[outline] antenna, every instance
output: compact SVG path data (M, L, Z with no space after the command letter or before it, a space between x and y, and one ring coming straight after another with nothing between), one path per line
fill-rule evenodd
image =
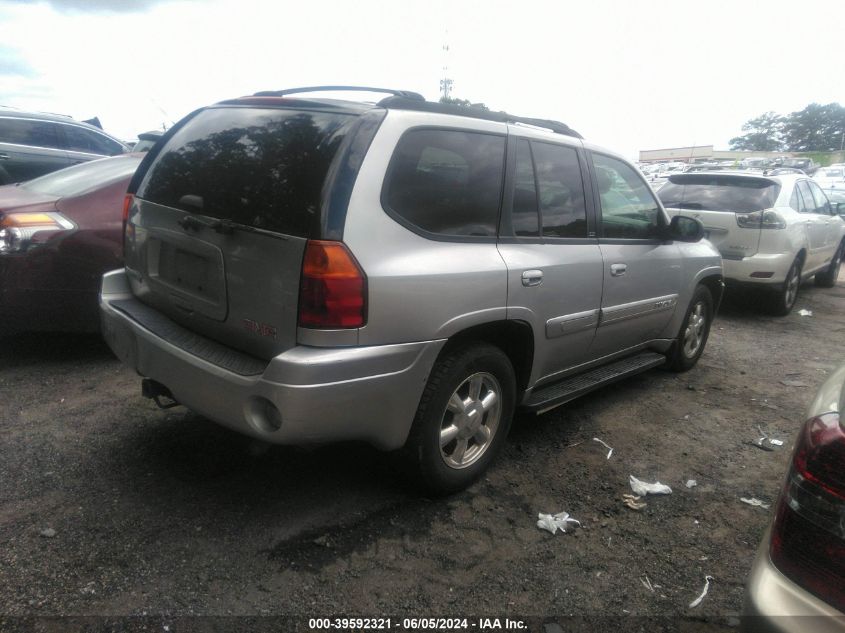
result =
M443 70L443 79L440 80L441 101L449 101L452 87L454 82L448 76L448 55L449 51L448 36L448 28L445 33L445 41L442 49L444 52L444 58L442 70Z

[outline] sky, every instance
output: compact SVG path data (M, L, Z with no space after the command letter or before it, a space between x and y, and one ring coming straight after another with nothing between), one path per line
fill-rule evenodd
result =
M587 0L571 1L375 0L291 2L284 0L0 0L0 105L66 114L80 120L98 116L107 132L130 141L141 131L169 126L199 106L264 90L316 85L361 85L413 90L434 101L440 97L440 81L445 75L453 80L453 96L519 115L564 121L590 141L636 159L639 151L696 144L725 149L747 120L770 110L786 115L811 103L845 103L845 0L734 0L727 2L712 0Z

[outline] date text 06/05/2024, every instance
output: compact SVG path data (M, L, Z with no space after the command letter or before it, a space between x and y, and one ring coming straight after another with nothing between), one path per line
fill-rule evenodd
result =
M507 630L527 630L526 622L518 619L500 618L430 618L426 617L416 618L390 618L386 617L366 618L310 618L308 622L309 630L402 630L406 631L441 630L469 630L484 631Z

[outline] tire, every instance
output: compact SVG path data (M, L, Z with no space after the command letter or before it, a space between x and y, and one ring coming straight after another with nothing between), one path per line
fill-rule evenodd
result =
M698 285L685 313L684 318L675 343L668 359L668 369L677 372L689 371L695 365L702 354L708 338L713 318L713 299L710 291L705 285Z
M824 271L815 274L814 281L816 286L827 288L834 287L840 271L843 252L843 244L840 244L833 257L830 266Z
M800 260L796 258L789 270L785 280L781 287L772 293L769 300L769 311L772 315L779 316L784 316L790 313L796 302L798 294L800 289L802 264Z
M449 494L466 488L486 470L503 445L511 424L515 403L515 376L510 360L499 348L483 343L474 343L448 352L435 364L423 393L407 442L399 454L403 468L413 483L427 493L437 495Z

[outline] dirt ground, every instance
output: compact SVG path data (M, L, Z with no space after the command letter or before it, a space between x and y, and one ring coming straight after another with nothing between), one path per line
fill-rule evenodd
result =
M698 367L681 376L655 369L541 416L519 414L505 450L486 477L465 492L446 499L423 499L406 491L384 455L360 444L304 449L264 445L229 432L181 408L162 411L140 396L139 380L95 337L27 336L0 340L0 614L7 616L130 615L157 617L296 614L308 617L343 615L418 617L455 615L544 617L544 622L567 615L688 617L726 630L737 625L746 576L771 512L739 502L742 496L773 502L781 486L797 430L815 390L845 356L845 284L830 290L804 285L796 307L812 310L813 316L768 317L755 311L755 296L728 296ZM630 475L671 485L674 494L649 498L647 508L637 512L621 505ZM583 523L580 529L554 536L536 527L537 514L565 511ZM757 427L786 442L782 450L767 453L748 443L758 436ZM696 609L688 606L701 592L706 574L714 578L708 595ZM609 460L595 436L615 448Z

